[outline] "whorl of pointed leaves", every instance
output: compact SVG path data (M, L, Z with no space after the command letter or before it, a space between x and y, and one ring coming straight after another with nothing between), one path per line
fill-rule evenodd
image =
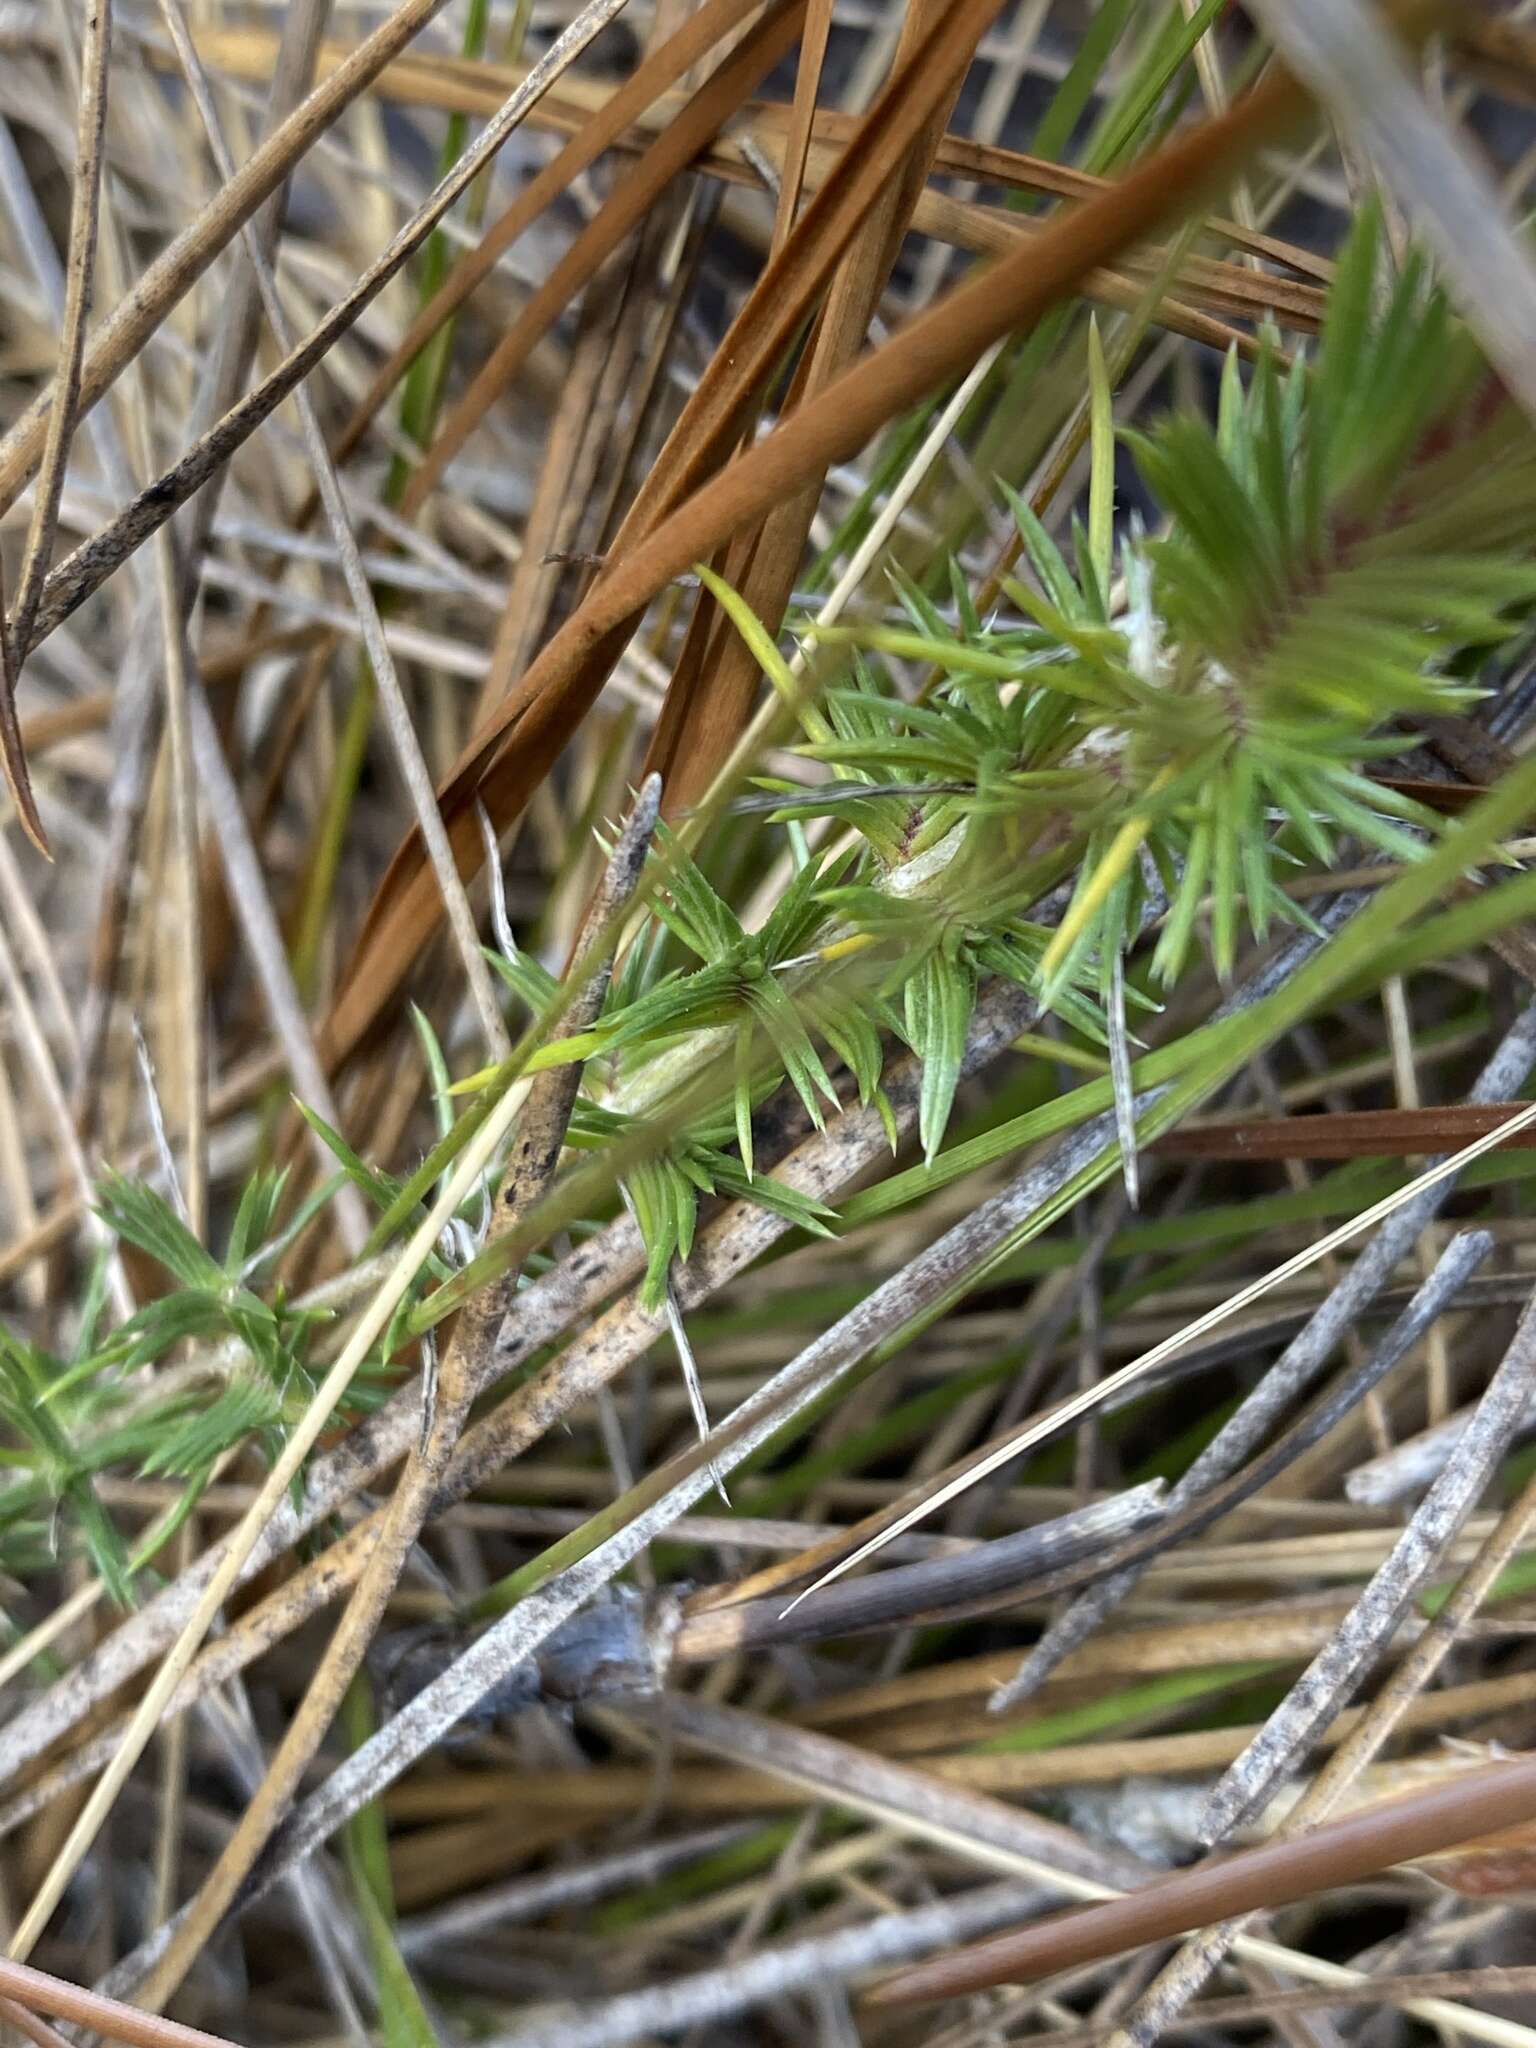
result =
M285 1175L261 1172L247 1184L220 1261L202 1246L168 1203L151 1188L108 1172L99 1186L99 1212L118 1238L148 1256L166 1281L166 1290L110 1332L102 1330L104 1264L99 1260L87 1291L71 1357L57 1358L0 1326L0 1415L9 1436L4 1461L14 1475L0 1487L0 1562L18 1574L42 1568L68 1534L77 1534L112 1597L127 1605L135 1572L150 1560L151 1545L132 1555L95 1493L96 1476L114 1470L183 1482L170 1514L158 1525L153 1548L164 1544L194 1506L220 1457L250 1440L272 1454L291 1424L305 1412L317 1383L309 1367L310 1338L327 1318L255 1292L263 1271L335 1191L329 1185L277 1230ZM377 1372L364 1372L349 1393L349 1412L364 1413L383 1397ZM187 1340L202 1340L190 1366L147 1375L144 1368L166 1365Z
M1170 523L1165 537L1125 536L1113 606L1111 543L1077 528L1070 562L1020 497L1009 495L1034 578L1007 578L1003 593L1028 623L1001 628L977 620L957 579L953 619L909 584L900 589L912 630L844 628L819 636L938 669L943 682L919 704L870 677L828 706L835 733L811 732L801 750L846 777L936 786L933 800L907 799L909 847L963 814L981 866L1014 857L1034 882L1075 869L1076 889L1044 962L1052 1000L1071 986L1074 968L1096 972L1102 990L1154 898L1167 906L1152 966L1165 983L1181 971L1204 912L1219 973L1232 968L1243 914L1260 937L1275 917L1305 918L1282 884L1296 862L1334 863L1342 840L1400 861L1418 858L1437 817L1367 774L1371 761L1403 749L1396 720L1467 703L1479 657L1518 628L1536 590L1529 543L1536 506L1536 444L1411 256L1383 304L1376 304L1379 234L1368 213L1341 262L1316 363L1281 371L1266 353L1245 391L1235 356L1225 366L1216 424L1181 415L1122 438ZM895 844L887 820L840 782L825 807L858 824L888 860ZM817 806L814 791L790 800L801 819Z
M641 1300L654 1311L661 1306L671 1260L689 1255L700 1196L750 1197L809 1231L827 1235L827 1207L774 1180L754 1175L752 1110L786 1077L818 1128L839 1099L808 1024L854 1077L863 1101L873 1099L880 1069L880 1041L874 1024L840 993L798 1002L786 988L783 971L825 917L815 898L819 864L806 861L760 931L750 934L665 827L660 828L658 867L664 876L645 930L628 950L595 1027L564 1046L589 1061L586 1091L573 1112L569 1136L575 1147L596 1148L630 1130L638 1120L617 1102L599 1100L671 1045L695 1035L724 1034L731 1042L733 1085L718 1117L695 1125L628 1173L624 1187L649 1255ZM522 953L489 956L511 988L536 1013L552 1001L556 985L548 972Z

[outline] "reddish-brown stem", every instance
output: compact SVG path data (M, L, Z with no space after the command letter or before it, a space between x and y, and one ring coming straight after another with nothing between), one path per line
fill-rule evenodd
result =
M1249 1912L1275 1908L1536 1819L1536 1755L1504 1762L1473 1773L1452 1772L1443 1783L1365 1809L1298 1837L1207 1860L1119 1898L1057 1915L1016 1933L997 1937L896 1974L869 1992L871 2005L920 2004L1001 1984L1018 1983L1097 1961Z

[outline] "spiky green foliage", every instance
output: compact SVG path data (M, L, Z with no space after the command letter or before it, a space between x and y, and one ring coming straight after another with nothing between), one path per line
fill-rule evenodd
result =
M1110 374L1091 326L1087 370L1092 439L1086 516L1060 544L1006 484L1024 568L1002 584L1003 611L980 617L957 564L939 595L892 571L899 623L791 627L836 675L809 688L772 636L710 570L700 571L795 717L809 781L765 776L734 808L755 825L757 867L777 876L755 930L713 880L716 850L660 835L639 920L597 1023L536 1056L587 1062L569 1139L584 1151L625 1148L621 1189L647 1246L643 1301L657 1311L709 1197L750 1198L813 1234L834 1227L832 1212L758 1169L754 1119L779 1087L818 1125L843 1093L890 1114L880 1082L891 1047L906 1044L920 1059L919 1141L931 1163L948 1129L978 989L1001 977L1052 1009L1069 1048L1114 1046L1117 1096L1129 1111L1124 1004L1151 1000L1122 969L1132 946L1150 929L1152 975L1175 982L1205 933L1219 973L1231 969L1243 932L1306 915L1284 886L1294 869L1369 854L1418 860L1442 825L1372 772L1421 715L1466 704L1488 654L1522 627L1536 587L1528 540L1536 514L1536 441L1502 398L1416 257L1381 295L1377 228L1367 216L1344 255L1315 360L1227 362L1212 422L1177 414L1120 439L1166 522L1155 538L1115 518ZM308 1397L312 1323L259 1286L260 1269L300 1223L276 1232L280 1184L254 1181L216 1260L152 1192L114 1179L102 1191L106 1220L166 1270L168 1291L105 1339L89 1317L68 1360L4 1339L0 1383L18 1476L0 1497L13 1554L50 1539L42 1503L57 1500L114 1592L126 1594L131 1564L92 1487L107 1469L178 1477L188 1504L221 1454L248 1439L273 1443ZM311 1112L305 1115L393 1234L411 1214L458 1142L447 1060L424 1017L417 1029L444 1135L422 1171L404 1183L372 1167ZM379 1349L380 1365L407 1332L419 1295L471 1256L488 1187L452 1223ZM534 1022L556 1010L554 977L505 937L492 962ZM677 1082L718 1081L681 1119L666 1113ZM196 1369L133 1380L196 1340Z
M1245 390L1234 357L1226 367L1216 423L1178 414L1124 439L1170 524L1155 541L1131 529L1121 542L1113 605L1104 553L1078 528L1070 561L1016 493L1009 496L1033 578L1009 578L1005 593L1027 625L981 625L961 607L955 620L907 589L911 631L851 628L827 635L885 658L932 662L943 680L921 703L906 703L894 685L862 693L858 729L845 716L835 739L809 737L802 750L842 772L933 780L936 794L907 828L920 841L958 811L987 852L1077 871L1076 889L1046 958L1053 993L1071 986L1071 967L1122 953L1149 907L1168 906L1153 965L1165 982L1180 973L1207 905L1215 965L1230 970L1244 920L1261 937L1273 919L1302 915L1282 885L1296 861L1333 865L1344 845L1411 861L1438 827L1436 816L1370 775L1372 762L1403 747L1399 721L1468 702L1479 655L1515 631L1536 590L1526 545L1536 507L1536 442L1499 396L1414 258L1381 308L1374 303L1377 233L1368 216L1343 260L1316 364L1282 369L1268 352Z
M330 1317L289 1304L281 1287L258 1293L261 1276L335 1190L328 1186L279 1228L284 1175L258 1172L248 1183L229 1229L222 1260L204 1248L169 1203L151 1187L108 1172L99 1185L99 1213L118 1239L146 1254L164 1274L166 1289L110 1331L103 1328L100 1268L87 1299L70 1357L58 1358L0 1326L0 1413L9 1441L0 1458L16 1475L0 1489L0 1553L12 1571L35 1569L64 1545L78 1540L115 1600L131 1599L133 1576L190 1512L222 1456L249 1442L272 1457L315 1393L312 1345ZM154 1543L133 1554L98 1498L95 1481L108 1472L181 1482L171 1512L159 1525ZM364 1414L382 1398L381 1362L359 1375L348 1395L348 1412Z
M839 1101L812 1031L852 1070L864 1100L872 1095L879 1072L879 1040L874 1028L838 1001L797 1005L784 981L809 933L824 919L815 899L820 864L806 862L759 933L750 933L664 827L657 865L665 880L655 893L653 916L627 953L597 1024L571 1047L587 1058L586 1093L573 1112L570 1135L574 1145L595 1149L637 1127L640 1119L623 1105L659 1056L690 1037L714 1036L727 1041L734 1082L719 1117L694 1124L628 1173L623 1188L649 1252L643 1299L653 1310L661 1304L671 1263L691 1250L699 1198L713 1194L754 1199L807 1231L826 1233L828 1209L785 1185L754 1174L753 1109L786 1076L817 1126ZM553 1001L554 979L526 954L490 956L511 989L535 1011Z
M793 873L760 930L750 932L671 832L661 828L649 916L628 950L597 1024L554 1048L587 1060L584 1090L570 1124L573 1144L596 1147L638 1127L636 1106L658 1095L680 1049L690 1069L713 1057L723 1074L718 1112L696 1117L625 1178L625 1194L648 1248L645 1304L659 1308L671 1260L689 1253L700 1198L712 1194L750 1198L808 1231L826 1233L830 1210L755 1169L754 1110L786 1082L816 1127L839 1099L829 1069L844 1068L861 1103L877 1105L895 1135L879 1084L887 1043L904 1040L924 1063L919 1130L930 1157L946 1128L979 983L994 974L1038 990L1048 930L1020 918L1021 887L1013 880L927 894L887 895L888 855L912 806L882 793L844 807L860 829L858 842L813 854L792 829ZM552 1001L555 983L522 952L491 955L507 984L535 1011ZM1102 1038L1098 1017L1088 1003L1065 998L1062 1007L1084 1031ZM856 727L861 699L855 692L850 705L831 704L828 717Z

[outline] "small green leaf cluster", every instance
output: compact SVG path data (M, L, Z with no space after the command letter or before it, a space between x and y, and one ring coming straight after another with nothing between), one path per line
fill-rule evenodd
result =
M1235 355L1226 364L1215 421L1180 414L1122 438L1170 525L1153 541L1131 526L1116 552L1107 522L1075 526L1069 559L1018 495L1008 493L1032 578L1006 576L1001 589L1023 621L1002 628L977 620L957 576L951 617L909 584L899 590L912 629L844 628L820 634L880 656L930 662L940 681L915 703L891 681L827 705L834 732L811 731L801 750L843 775L933 782L936 794L907 828L918 846L960 811L996 855L1006 847L1042 878L1064 854L1077 883L1046 958L1052 995L1071 987L1073 964L1105 970L1154 908L1164 917L1152 967L1164 983L1177 979L1206 914L1217 972L1231 971L1244 919L1261 938L1275 918L1306 921L1283 882L1298 862L1334 865L1344 843L1400 862L1418 858L1440 826L1435 814L1368 773L1371 763L1404 747L1399 721L1460 708L1476 695L1476 663L1520 626L1536 592L1529 538L1536 509L1536 445L1412 256L1383 303L1377 302L1378 231L1369 213L1344 253L1316 361L1282 368L1269 347L1245 388ZM862 801L841 781L831 801L851 819ZM802 819L817 801L812 791L792 799ZM1026 828L999 842L997 824Z
M114 1329L103 1329L105 1254L94 1268L70 1357L58 1358L0 1326L0 1414L8 1439L0 1459L15 1475L0 1490L0 1547L10 1570L36 1571L59 1552L63 1538L76 1536L114 1599L129 1603L135 1573L191 1512L220 1459L240 1446L254 1442L271 1459L308 1405L318 1380L309 1359L314 1333L329 1317L288 1303L279 1285L265 1299L254 1283L335 1189L326 1186L279 1230L285 1175L261 1171L247 1183L220 1260L203 1247L171 1205L151 1187L108 1171L98 1186L98 1211L117 1239L145 1253L172 1283ZM170 1512L135 1556L100 1500L96 1481L108 1473L183 1482ZM360 1373L348 1395L347 1412L366 1413L383 1395L378 1368ZM198 1347L185 1363L174 1357L189 1341Z
M751 933L673 833L662 827L653 861L648 914L628 948L596 1024L549 1049L588 1063L569 1133L574 1146L599 1149L639 1127L634 1102L654 1100L680 1048L690 1075L716 1060L722 1077L717 1107L694 1115L648 1158L626 1170L622 1189L648 1249L642 1300L653 1311L661 1306L672 1261L692 1249L699 1201L706 1195L749 1198L812 1234L826 1234L833 1214L825 1205L755 1170L754 1113L774 1090L788 1084L816 1127L839 1101L832 1075L845 1069L860 1102L877 1109L895 1146L895 1119L879 1084L889 1042L907 1043L921 1060L920 1132L930 1157L947 1127L979 984L995 974L1038 991L1048 931L1019 917L1021 885L944 877L943 893L897 900L881 887L887 865L871 839L896 822L887 796L877 795L859 838L818 854L791 825L792 874L760 929ZM521 950L488 956L518 999L537 1015L555 998L554 977ZM1068 995L1061 1005L1075 1024L1102 1042L1102 1019L1088 1001Z
M570 1140L577 1147L597 1150L639 1127L641 1118L624 1104L625 1088L642 1087L657 1058L681 1042L715 1040L731 1076L718 1114L696 1121L626 1173L622 1188L648 1250L641 1300L654 1312L662 1303L671 1262L690 1253L701 1196L749 1197L811 1233L827 1234L827 1206L755 1170L753 1112L782 1081L789 1081L816 1127L839 1102L821 1047L848 1068L865 1103L876 1099L882 1054L878 1028L845 991L793 993L789 985L806 944L828 921L818 895L824 864L806 858L759 932L750 933L672 833L660 828L649 917L627 950L596 1025L563 1047L588 1061L586 1091L571 1116ZM547 971L522 952L488 956L514 993L536 1013L553 1003L556 984Z

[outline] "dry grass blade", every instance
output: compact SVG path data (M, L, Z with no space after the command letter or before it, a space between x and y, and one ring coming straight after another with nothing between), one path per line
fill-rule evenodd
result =
M634 1882L650 1882L695 1857L741 1840L749 1831L750 1823L731 1823L694 1831L676 1840L614 1851L574 1869L553 1871L491 1888L456 1901L444 1908L414 1916L400 1927L401 1950L408 1955L429 1953L435 1946L539 1916L546 1908L577 1905L599 1899Z
M888 1542L1008 1462L1144 1377L1207 1331L1230 1319L1266 1292L1324 1258L1339 1245L1399 1213L1417 1197L1430 1192L1512 1132L1536 1124L1536 1103L1517 1112L1493 1133L1430 1168L1417 1179L1233 1295L1114 1374L1070 1398L1042 1418L1027 1423L1001 1441L812 1583L792 1604L808 1599L880 1550Z
M425 1394L422 1428L350 1599L266 1775L202 1890L179 1920L174 1940L136 1996L140 2004L156 2010L177 1990L287 1810L345 1698L442 1484L476 1394L492 1375L496 1339L513 1303L518 1271L514 1267L467 1302L460 1312L434 1384ZM540 1072L522 1101L508 1162L487 1233L488 1244L511 1235L535 1209L555 1175L580 1080L579 1063ZM595 958L624 920L650 846L661 798L655 778L643 786L609 862L592 914L578 939L572 968L582 979L572 990L559 1023L578 1034L594 1022L608 984L608 960Z
M71 213L57 369L31 517L10 626L12 645L26 648L56 535L56 524L77 408L85 334L95 272L113 18L110 3L86 11L80 54L80 94L77 148L71 190Z
M74 418L84 417L129 364L163 320L320 136L443 6L445 0L405 0L254 151L231 182L149 267L128 295L94 331L79 366ZM8 508L39 462L54 409L52 391L44 391L0 441L0 507ZM23 658L29 647L21 642L17 654Z
M155 2016L7 1958L0 1958L0 1987L8 2005L62 2019L132 2048L231 2048L225 2039L184 2024Z
M1420 1154L1487 1134L1508 1120L1516 1105L1470 1102L1432 1107L1316 1113L1304 1116L1220 1123L1193 1122L1155 1141L1149 1150L1157 1156L1176 1160L1343 1159ZM1525 1129L1509 1140L1514 1150L1536 1146L1536 1134Z
M609 2048L735 2017L765 2004L832 1983L856 1979L889 1964L991 1928L1035 1901L1038 1886L1002 1882L907 1910L881 1913L853 1927L760 1947L747 1959L726 1962L678 1981L618 1997L593 2010L564 2013L557 2009L492 2038L493 2048Z
M583 532L602 533L612 512L613 491L604 505L596 484L605 467L622 474L627 465L623 440L637 440L647 408L635 400L633 383L648 330L652 330L650 374L653 378L675 326L675 307L706 241L699 229L709 210L706 197L696 185L678 181L659 196L643 225L599 272L581 298L578 332L558 409L546 439L538 479L479 698L477 717L502 694L502 675L520 670L528 652L542 640L566 570L566 559ZM626 422L625 397L632 399Z
M0 760L26 831L41 853L49 851L31 788L14 709L20 654L30 643L33 622L54 543L68 453L78 405L81 364L95 265L112 35L112 6L108 0L85 13L80 62L79 128L72 191L69 249L59 344L59 362L28 534L11 619L0 637Z
M669 38L648 55L634 73L593 112L550 163L542 168L482 235L475 247L462 253L379 368L364 395L355 404L333 447L338 462L351 454L413 360L494 269L501 257L556 199L664 93L752 15L762 0L708 0Z
M368 659L383 702L386 724L430 854L466 982L472 994L488 1052L495 1060L508 1057L511 1047L468 901L442 832L430 778L390 650L324 435L308 393L300 386L295 398L310 464L350 600L358 618ZM176 0L162 0L162 8L186 73L218 171L226 186L234 179L234 167L205 76ZM254 228L246 228L246 247L266 317L278 347L287 355L295 345L268 260Z
M262 865L205 691L196 678L189 680L189 712L193 750L205 813L226 879L229 894L288 1073L301 1098L337 1129L344 1129L299 994ZM338 1195L338 1222L349 1254L357 1255L368 1235L367 1217L356 1189L348 1186ZM333 1159L316 1133L312 1145L322 1172L329 1172Z
M1398 1668L1391 1672L1369 1707L1357 1739L1353 1736L1338 1756L1336 1782L1332 1768L1320 1774L1308 1796L1332 1793L1335 1782L1347 1784L1389 1736L1434 1678L1440 1664L1482 1606L1494 1584L1522 1546L1536 1514L1536 1483L1529 1483L1505 1511L1452 1590L1451 1595Z
M673 1643L674 1655L683 1662L709 1662L733 1649L855 1634L892 1625L981 1612L1035 1591L1084 1559L1097 1565L1108 1545L1116 1552L1135 1533L1157 1524L1163 1515L1162 1483L1155 1481L1012 1535L968 1546L958 1555L924 1560L828 1590L815 1605L786 1613L776 1601L743 1602L684 1616Z
M914 0L902 17L892 71L910 67L930 96L929 110L903 153L892 162L885 182L836 268L783 408L791 414L849 365L863 346L927 178L959 88L990 17L972 20L967 43L961 43L946 9ZM648 766L665 776L674 813L705 798L740 741L760 686L758 659L717 606L701 594L646 756ZM820 478L736 534L715 565L755 617L775 633L782 620L820 499ZM781 179L775 218L774 248L783 249L791 232L795 189ZM880 139L887 117L872 111L867 133ZM946 29L945 46L935 49L931 30Z
M29 840L46 856L50 851L46 832L39 814L28 771L25 742L15 703L20 672L20 657L5 606L5 589L0 577L0 766Z
M26 2039L36 2044L36 2048L67 2048L66 2037L42 2018L12 2000L0 2000L0 2015Z
M669 124L534 293L523 313L481 366L470 386L453 406L414 473L402 504L407 515L416 514L439 483L447 466L526 361L536 342L649 212L654 202L788 51L798 36L804 0L778 0L741 40L732 53Z
M34 631L33 646L46 637L210 479L301 383L422 245L446 213L478 177L531 107L625 5L628 0L590 0L523 80L480 135L346 294L274 371L194 442L172 469L151 483L105 528L49 573ZM289 129L343 77L340 71L324 82L247 162L238 176L245 177L262 153L282 140L293 146ZM285 173L280 151L267 187L242 196L250 202L226 228L225 241L233 237ZM24 420L0 448L0 487L5 479L5 453L25 425ZM82 404L89 384L93 351L88 351L82 382ZM359 91L364 81L349 77L350 88Z
M63 1177L71 1183L96 1242L108 1248L108 1283L115 1312L123 1318L131 1314L136 1303L121 1261L104 1228L90 1207L94 1191L90 1168L78 1138L52 1051L27 988L4 925L0 920L0 984L4 987L7 1013L23 1051L34 1088L44 1104L63 1168Z
M1308 1742L1354 1691L1483 1493L1536 1389L1536 1308L1528 1307L1511 1345L1480 1402L1474 1422L1349 1617L1266 1723L1265 1729L1212 1792L1200 1827L1205 1842L1216 1842L1267 1800L1285 1772L1300 1763Z
M770 255L781 249L794 223L801 201L833 17L832 0L811 0L801 44L791 116L777 198Z
M1386 1801L1295 1838L1211 1859L1115 1901L1064 1916L900 1975L869 1994L872 2004L924 2003L994 1984L1019 1982L1163 1940L1211 1922L1288 1903L1536 1818L1536 1761L1512 1761L1455 1776L1452 1782Z
M1496 186L1440 115L1430 107L1405 61L1405 54L1380 14L1359 0L1257 0L1257 13L1285 57L1349 133L1365 144L1409 218L1434 249L1493 362L1526 412L1536 417L1536 360L1531 339L1536 330L1536 268L1524 239L1509 220ZM1431 21L1442 11L1436 6L1419 11Z
M1176 1508L1228 1475L1271 1429L1286 1405L1311 1383L1365 1303L1380 1291L1441 1205L1443 1181L1431 1185L1395 1213L1355 1261L1269 1373L1192 1464L1173 1492L1171 1505ZM1040 1686L1064 1656L1083 1642L1135 1585L1134 1574L1106 1580L1066 1608L1027 1655L1013 1679L993 1696L995 1710L1004 1711ZM1470 1091L1475 1099L1505 1100L1522 1084L1536 1059L1536 1007L1527 1005Z

